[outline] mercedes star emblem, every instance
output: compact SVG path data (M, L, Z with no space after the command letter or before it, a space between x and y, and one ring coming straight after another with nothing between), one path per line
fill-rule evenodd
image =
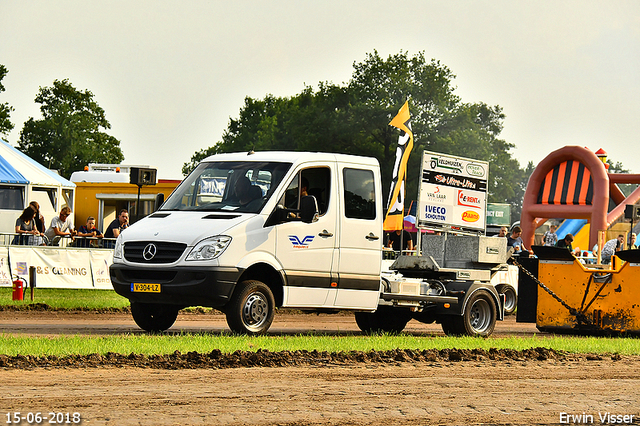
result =
M148 261L152 260L155 256L157 251L157 247L153 243L149 243L151 244L146 245L143 251L143 258Z

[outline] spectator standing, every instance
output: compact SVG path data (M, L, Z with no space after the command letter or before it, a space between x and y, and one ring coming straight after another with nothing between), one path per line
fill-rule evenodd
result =
M543 240L543 245L546 246L555 246L558 241L558 235L556 234L557 226L555 225L551 225L548 231L544 233Z
M104 233L104 238L117 238L123 230L129 226L129 215L127 209L122 209L119 213L118 217L112 221Z
M636 246L636 239L637 237L635 233L631 233L630 238L629 249L638 249L638 246Z
M29 205L35 209L36 213L34 220L38 230L43 235L46 229L46 224L44 216L41 214L40 209L39 203L36 201L31 201Z
M500 232L492 237L507 237L508 230L506 226L502 226L499 231Z
M601 260L603 264L609 264L613 255L621 249L624 239L624 235L619 235L617 238L607 241L604 245L601 251Z
M512 230L512 234L507 237L507 249L513 248L513 254L520 254L527 250L524 244L522 238L521 239L522 230L519 226L515 226Z
M60 212L60 214L52 219L50 227L46 230L45 234L49 240L51 245L58 245L59 239L68 236L73 238L76 233L70 216L71 214L71 208L67 207L63 207Z
M390 233L388 243L388 247L393 249L395 251L401 251L401 244L405 246L403 250L413 250L413 241L409 232L405 230L397 230Z
M34 240L41 235L36 226L34 219L36 212L32 206L27 206L22 213L17 219L15 225L15 231L18 235L14 239L13 244L28 245L37 245L38 241Z
M574 239L573 235L571 233L567 233L564 238L558 241L555 245L557 247L563 248L567 248L575 257L579 254L580 250L579 248L573 249L572 247L572 243Z
M93 237L102 238L103 236L101 231L95 227L95 217L88 217L86 224L78 229L78 236L84 238L77 240L77 247L84 247L97 246L96 240L89 240L85 237Z

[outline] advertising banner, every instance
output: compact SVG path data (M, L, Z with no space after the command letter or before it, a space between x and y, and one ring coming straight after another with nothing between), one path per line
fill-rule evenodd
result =
M419 226L446 230L451 229L475 232L484 232L486 224L487 196L487 186L490 163L461 157L423 151L422 166L422 173L419 194L417 217Z
M510 215L510 204L487 203L487 226L508 226L511 224Z
M10 247L11 269L13 273L28 281L29 275L29 267L34 266L36 270L36 286L44 288L93 288L90 259L90 254L88 250L59 249L34 247Z
M11 273L11 269L9 263L9 252L8 247L0 247L0 287L6 286L11 287L13 283Z
M109 268L112 263L113 255L113 250L90 250L90 256L91 268L94 288L101 289L113 289L110 279Z

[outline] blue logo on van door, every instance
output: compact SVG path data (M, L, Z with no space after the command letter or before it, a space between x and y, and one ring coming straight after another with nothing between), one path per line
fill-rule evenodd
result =
M313 241L314 237L313 235L309 235L302 238L302 240L298 237L294 235L291 235L288 237L292 244L293 244L293 248L308 248L310 243Z

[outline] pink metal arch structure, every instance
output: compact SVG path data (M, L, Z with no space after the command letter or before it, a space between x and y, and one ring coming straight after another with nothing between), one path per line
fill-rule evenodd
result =
M610 197L610 179L604 165L592 151L586 148L577 146L566 146L553 152L540 162L529 179L524 198L521 219L522 237L527 247L533 246L536 228L550 218L588 219L590 223L590 248L597 242L598 230L608 229L607 211ZM624 196L620 191L613 201L624 202Z

